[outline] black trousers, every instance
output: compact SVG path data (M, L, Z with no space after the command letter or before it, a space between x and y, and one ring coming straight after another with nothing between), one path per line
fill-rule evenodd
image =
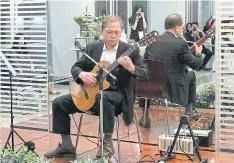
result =
M53 100L52 105L52 115L53 119L52 124L52 131L53 133L64 134L70 134L70 118L69 114L79 113L83 113L83 111L79 110L74 104L72 100L72 98L70 94L62 96L61 96ZM115 116L121 114L122 110L122 95L117 91L104 91L103 94L103 132L106 133L113 133L114 126L115 122ZM92 108L88 111L90 111L96 114L94 115L99 115L100 111L100 101L101 97L99 93L96 98L96 102Z
M196 102L196 77L194 72L193 71L189 71L185 74L187 74L186 77L186 81L188 84L188 95L187 93L188 99L188 104L192 103L195 104ZM144 108L145 108L145 99L139 99L139 107ZM151 107L150 106L150 104L151 100L148 100L147 103L147 108ZM175 102L171 101L169 101L173 103ZM178 98L182 98L184 97L180 97ZM185 96L187 95L185 94L184 94Z
M213 54L209 49L205 48L205 46L203 46L202 53L203 54L205 55L203 62L204 63L200 66L205 67L206 65L209 61Z

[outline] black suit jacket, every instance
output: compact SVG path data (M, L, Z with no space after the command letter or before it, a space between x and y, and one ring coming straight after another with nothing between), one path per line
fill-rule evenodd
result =
M131 124L133 119L133 108L135 100L134 99L132 82L132 78L134 77L139 80L142 80L149 79L149 71L146 64L144 63L139 54L139 49L135 51L129 56L131 59L136 68L136 70L134 74L130 73L129 71L125 69L121 66L119 66L119 72L117 77L118 79L118 89L119 91L122 95L122 105L123 117L124 121L127 126ZM71 70L72 75L74 80L78 83L81 83L81 80L79 78L79 74L83 71L89 72L94 68L95 64L89 59L85 56L83 55L73 66ZM98 41L100 42L94 42L90 44L87 45L86 49L86 53L90 56L96 61L99 62L101 58L104 42L102 41ZM120 41L119 44L117 51L116 58L120 57L123 53L129 49L131 45L125 43Z
M202 63L202 61L201 57L197 57L192 54L189 50L188 45L183 39L176 37L173 33L169 32L165 32L164 34L160 36L158 41L146 48L145 56L143 56L147 59L149 59L165 61L166 65L166 70L164 86L164 95L170 102L182 105L186 105L188 101L189 82L188 84L186 81L186 76L187 74L186 65L193 69L197 69Z

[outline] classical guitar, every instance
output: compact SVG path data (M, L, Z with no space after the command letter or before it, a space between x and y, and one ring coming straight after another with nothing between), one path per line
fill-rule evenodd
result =
M207 31L206 35L204 36L196 42L198 46L202 45L203 43L215 33L215 27L211 28L211 29ZM193 46L195 45L191 46L189 50L192 52L195 50L195 46Z
M100 92L99 87L99 85L98 85L91 87L85 84L78 84L74 81L70 81L70 93L72 97L72 99L76 107L80 109L79 110L83 111L87 111L88 110L95 104L96 100L96 94L97 96ZM132 46L119 57L128 56L138 48L138 47L150 45L158 40L158 32L156 31L152 31L152 32L148 34ZM116 60L110 65L106 62L102 61L98 63L100 64L110 72L119 66L119 64L118 60ZM105 90L109 88L110 87L110 83L108 81L104 80L103 83L103 90ZM91 72L92 73L98 75L99 67L96 65ZM104 76L106 76L107 75L104 70L103 75Z

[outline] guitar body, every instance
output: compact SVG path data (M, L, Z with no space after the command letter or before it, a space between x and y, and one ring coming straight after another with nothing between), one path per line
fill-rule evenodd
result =
M78 109L82 111L86 111L90 109L95 104L96 100L96 95L100 94L99 85L96 85L92 87L85 84L81 85L82 84L78 84L74 81L71 81L70 84L70 93L72 97L72 99L75 105ZM103 90L105 90L109 88L110 87L110 83L108 81L104 80L103 85ZM96 65L90 73L97 74L98 74L99 69L100 68ZM104 68L106 68L110 65L106 62L102 62L104 61L98 63L102 65L103 65Z
M100 92L99 85L96 85L92 87L89 86L84 84L83 85L79 84L78 85L75 81L71 81L70 84L70 93L73 101L75 105L78 109L82 111L86 111L92 108L96 101L96 97ZM121 55L121 57L126 56L128 56L138 48L138 46L144 46L149 45L157 41L158 39L159 34L158 31L152 31L137 42ZM99 62L107 71L111 73L114 69L118 67L119 63L118 60L116 60L110 65L104 61ZM103 90L105 90L109 88L110 87L110 83L108 81L104 80L103 85ZM99 67L96 65L91 72L92 73L98 75ZM105 78L107 74L104 70L103 77Z

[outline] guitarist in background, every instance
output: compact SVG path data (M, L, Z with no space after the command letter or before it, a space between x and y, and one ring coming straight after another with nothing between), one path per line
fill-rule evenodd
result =
M115 115L122 112L124 121L127 126L131 124L133 119L133 110L134 102L133 87L131 83L133 77L142 80L149 78L149 71L141 58L139 54L139 49L135 51L128 57L120 57L123 53L129 49L131 45L125 43L120 41L121 35L123 28L123 23L120 17L114 16L109 16L102 22L102 33L104 40L102 41L92 43L87 45L86 49L86 53L92 57L96 62L105 61L111 64L118 58L120 66L111 73L118 78L117 82L110 79L112 78L107 78L111 85L108 89L104 91L103 104L103 117L104 145L104 149L103 153L105 158L111 158L114 153L114 150L112 142L112 136L115 120ZM53 102L52 106L53 120L53 132L56 133L61 134L62 142L54 151L45 154L45 157L49 158L58 157L76 157L76 152L71 140L70 133L70 119L69 114L73 114L77 112L82 112L74 104L71 95L69 94L56 98ZM96 65L84 55L72 66L71 73L74 80L78 83L84 83L88 85L93 86L97 84L96 77L90 72ZM100 96L97 96L95 105L89 110L99 115L100 101ZM96 157L101 158L101 146L97 153Z
M166 32L160 36L158 41L154 43L147 47L145 53L144 58L148 59L165 61L166 66L166 70L164 83L163 94L169 102L185 106L185 115L189 115L188 116L190 120L196 120L200 115L193 111L196 100L196 77L194 72L186 70L186 65L193 69L197 69L202 63L201 53L202 49L202 46L198 47L195 43L195 55L189 51L188 44L185 40L181 39L180 37L183 31L183 20L181 16L177 14L170 14L165 20L165 28ZM139 121L139 125L146 127L150 126L149 112L148 110L151 105L147 105L146 117L145 121L143 115ZM140 99L139 104L142 109L146 105L144 99ZM150 104L150 101L147 102ZM143 113L144 115L144 108Z

